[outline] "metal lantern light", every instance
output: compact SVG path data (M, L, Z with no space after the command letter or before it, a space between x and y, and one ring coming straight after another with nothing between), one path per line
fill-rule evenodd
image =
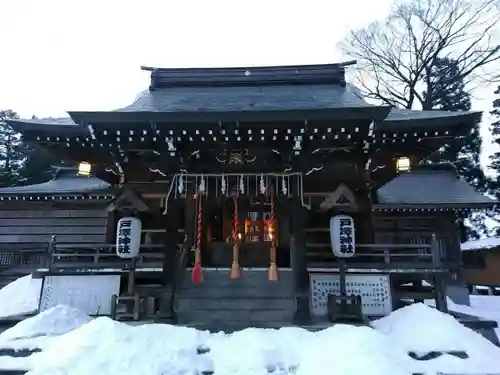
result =
M89 176L91 172L91 164L87 162L81 162L78 167L78 174L81 175L85 176Z
M409 171L411 168L411 162L410 158L406 157L399 157L396 161L396 168L397 172L402 172Z

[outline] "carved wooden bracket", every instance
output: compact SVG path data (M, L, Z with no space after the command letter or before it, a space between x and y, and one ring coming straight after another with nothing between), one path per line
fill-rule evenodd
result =
M326 211L332 208L338 208L347 211L358 211L359 207L357 204L356 199L354 195L350 189L344 184L340 184L332 193L328 195L325 199L320 205L320 210Z

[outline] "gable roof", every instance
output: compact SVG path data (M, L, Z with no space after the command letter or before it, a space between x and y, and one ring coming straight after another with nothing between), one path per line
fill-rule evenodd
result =
M374 119L381 120L387 116L390 107L377 106L366 103L357 89L345 83L345 67L354 63L293 66L219 68L193 68L171 69L142 67L151 73L151 82L149 88L140 93L132 104L118 110L107 112L68 112L76 123L118 123L144 121L179 122L244 121L275 120L348 119Z
M92 176L79 176L74 168L59 168L55 176L52 180L43 183L24 186L19 186L0 188L0 200L17 199L43 199L70 198L83 198L89 196L97 198L104 198L108 199L112 197L111 185L104 181Z
M140 93L136 99L131 105L117 111L122 112L140 112L144 111L157 112L212 112L251 111L302 110L338 109L356 107L376 107L366 103L355 89L350 85L322 84L297 85L291 84L282 84L278 85L250 86L194 86L161 88L153 90L146 90Z
M366 103L359 89L345 82L345 69L356 62L291 66L219 68L187 68L173 69L141 67L152 75L149 88L141 92L130 105L111 111L69 111L70 118L31 120L7 120L20 133L32 131L51 133L58 136L71 136L88 135L87 124L97 125L101 123L120 125L155 122L174 123L189 122L196 123L246 121L287 121L347 119L375 120L374 132L378 133L393 132L446 130L464 125L468 129L481 118L481 112L419 111L378 106Z
M401 174L388 183L377 190L378 205L375 206L376 209L393 208L468 208L491 207L498 202L475 191L468 183L459 178L454 166L446 164L429 165L421 165L415 170Z

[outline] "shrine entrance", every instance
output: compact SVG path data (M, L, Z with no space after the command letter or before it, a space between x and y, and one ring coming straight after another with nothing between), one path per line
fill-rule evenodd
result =
M280 237L284 237L284 232L279 237L277 228L288 219L277 217L276 212L276 203L269 197L262 197L262 199L245 197L236 197L223 201L218 200L208 205L205 218L206 222L206 240L203 245L202 256L202 263L208 267L228 267L232 264L235 242L237 242L239 254L239 263L241 267L251 267L264 268L269 265L271 246L276 246L276 263L278 267L290 267L289 249L281 244ZM235 210L239 211L238 218L235 220Z
M295 194L300 194L300 174L181 174L176 176L176 190L170 200L183 200L186 209L185 228L192 233L191 257L186 266L196 268L231 268L231 278L238 278L243 268L271 269L270 274L276 274L278 268L291 268L289 244L290 230L290 215L288 211L289 203ZM294 188L290 189L292 183Z

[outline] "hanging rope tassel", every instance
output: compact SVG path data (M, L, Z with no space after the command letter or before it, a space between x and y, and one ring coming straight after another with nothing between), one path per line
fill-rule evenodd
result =
M203 213L202 206L202 194L198 193L197 197L198 201L197 224L197 232L195 254L195 260L193 269L192 274L192 282L199 282L203 281L203 274L201 264L201 248L202 228L203 222L202 218Z
M272 188L270 192L272 197L270 197L271 203L271 219L268 228L271 239L270 258L270 262L268 274L268 278L270 281L274 281L278 280L278 273L276 261L277 254L276 253L276 233L275 228L276 224L275 211L275 204L274 191Z
M236 195L233 199L234 204L233 239L233 259L230 274L230 279L237 279L241 277L241 269L239 263L239 217L238 202L238 198Z

